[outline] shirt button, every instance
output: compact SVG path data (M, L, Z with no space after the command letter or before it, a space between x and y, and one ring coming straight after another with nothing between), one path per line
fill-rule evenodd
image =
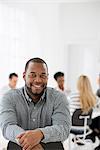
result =
M35 122L35 119L33 119L33 122Z

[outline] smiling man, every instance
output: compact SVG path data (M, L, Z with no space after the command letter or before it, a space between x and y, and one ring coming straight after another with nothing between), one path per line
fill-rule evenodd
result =
M25 82L25 86L19 89L15 89L5 94L1 101L0 108L0 124L4 137L10 141L8 145L8 150L32 150L37 147L40 147L40 144L50 143L53 142L53 143L58 142L63 142L68 137L70 129L70 115L69 110L68 103L64 94L52 88L48 87L47 88L48 76L48 67L45 61L40 58L32 58L26 63L25 70L23 74L23 77Z

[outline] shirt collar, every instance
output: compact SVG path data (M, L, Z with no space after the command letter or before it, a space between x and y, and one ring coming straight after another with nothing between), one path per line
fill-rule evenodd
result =
M24 91L25 97L28 102L32 102L32 100L27 93L26 90L25 85L24 87ZM39 101L43 100L44 98L45 100L46 92L47 90L45 88L44 92Z

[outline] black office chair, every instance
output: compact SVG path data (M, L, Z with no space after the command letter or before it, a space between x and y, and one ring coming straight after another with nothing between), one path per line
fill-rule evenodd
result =
M91 130L90 130L89 126L92 122L92 117L91 119L92 114L92 110L87 113L88 114L83 114L83 113L81 109L76 109L74 113L73 112L72 121L72 125L70 133L74 135L74 138L70 139L73 141L75 145L79 144L80 145L85 145L87 141L86 139L85 139L88 134L90 134Z

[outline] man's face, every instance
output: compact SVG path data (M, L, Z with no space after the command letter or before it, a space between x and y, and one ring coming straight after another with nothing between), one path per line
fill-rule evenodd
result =
M64 77L62 76L57 78L57 82L60 87L64 87Z
M30 92L31 92L36 95L38 95L42 93L46 87L47 86L48 76L48 71L46 65L42 63L30 62L26 71L26 73L25 71L23 75L25 82L26 86L29 88Z
M10 79L9 80L9 84L11 88L16 88L17 83L18 81L18 77L14 76Z

